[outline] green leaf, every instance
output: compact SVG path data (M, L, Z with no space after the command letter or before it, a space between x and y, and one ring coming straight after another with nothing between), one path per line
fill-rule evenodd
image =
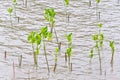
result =
M28 41L31 43L35 43L35 32L33 31L32 30L28 36Z
M60 52L59 51L59 48L57 46L55 49L56 53Z
M93 40L96 41L98 40L98 34L96 34L92 36Z
M103 26L102 22L101 24L100 22L98 25L99 28L102 28Z
M100 47L104 46L103 45L103 41L100 41Z
M97 41L95 47L98 48L99 46L98 42Z
M69 0L64 0L66 6L67 8L69 4Z
M45 37L46 39L48 35L48 27L46 26L47 27L43 27L42 26L41 31L40 33L44 40Z
M68 41L68 42L72 43L72 33L71 33L66 36Z
M70 47L68 47L66 52L67 52L68 57L71 57L72 53L72 48Z
M91 49L90 52L89 57L92 59L94 55L93 53L93 49Z
M104 36L101 32L99 38L101 39L99 40L104 40Z
M48 32L48 41L51 41L53 36L54 35L50 32Z
M17 0L13 0L13 1L15 4Z
M100 2L100 0L96 0L97 4L101 3Z
M111 48L113 53L114 51L114 41L109 41L109 45Z
M35 41L38 46L41 42L41 36L37 33L36 32Z
M12 13L13 9L12 8L8 8L7 10L9 13L10 15Z
M55 18L56 13L53 8L47 8L46 10L45 8L45 13L44 18L45 16L46 21L50 22L52 25L53 27L55 22L55 21L54 17Z

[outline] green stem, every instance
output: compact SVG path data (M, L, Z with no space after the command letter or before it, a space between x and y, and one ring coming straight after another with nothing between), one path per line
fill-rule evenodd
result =
M70 57L68 57L68 61L69 71L71 71L70 59Z
M44 52L47 65L48 71L48 75L50 72L49 66L48 62L46 50L45 42L43 40L44 48Z
M100 66L100 75L102 75L102 68L101 59L100 50L98 46L97 50L98 49L99 60Z
M54 27L54 33L55 31L56 40L59 48L59 42L56 30L55 29Z
M113 64L114 56L114 52L112 52L111 63L112 64Z
M34 50L34 45L32 43L32 48L34 60L34 63L37 67L37 59L36 52Z
M11 26L13 26L11 14L10 12L10 18Z

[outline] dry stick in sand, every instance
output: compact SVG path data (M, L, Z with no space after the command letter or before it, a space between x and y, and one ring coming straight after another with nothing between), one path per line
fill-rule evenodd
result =
M65 65L67 62L67 54L65 52Z
M13 63L13 80L15 80L15 69L14 60Z
M71 65L71 72L73 68L72 67L72 62Z
M5 53L4 57L6 61L7 56L7 52L5 51L4 55Z
M20 55L19 66L20 68L22 64L22 55Z

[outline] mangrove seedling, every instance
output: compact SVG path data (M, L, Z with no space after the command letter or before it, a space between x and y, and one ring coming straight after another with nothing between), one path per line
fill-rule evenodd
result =
M89 58L90 56L90 64L94 55L93 52L94 52L92 48L90 51Z
M55 49L55 60L54 71L55 73L56 69L58 60L59 48L57 46Z
M69 5L69 0L64 0L65 6L66 17L66 21L69 25L69 16L67 8ZM67 27L66 28L67 30Z
M46 9L45 10L45 16L44 16L47 22L48 21L49 22L51 29L51 34L53 31L53 29L55 21L55 16L56 14L53 8L48 8Z
M99 27L99 29L98 33L94 34L92 37L95 43L95 45L90 51L90 56L89 54L90 57L90 61L93 56L93 49L96 48L98 52L99 59L100 67L100 74L102 74L102 70L101 57L101 51L103 46L104 36L101 30L101 29L103 26L102 22L101 24L100 22L97 26Z
M41 37L38 32L35 32L34 31L30 32L30 34L28 36L28 40L32 45L32 49L34 57L34 62L37 66L37 55L39 54L39 50L41 46L40 43L41 45ZM35 50L35 48L36 48L36 49Z
M66 51L66 52L68 59L69 70L73 68L70 66L71 62L72 49L72 33L69 33L66 37L68 41L68 47ZM70 67L71 67L71 68L70 69Z
M98 4L102 1L100 0L96 0L96 16L99 17L100 20L100 12L98 12Z
M13 0L14 5L15 17L16 15L16 10L17 0Z
M68 41L69 45L68 43L68 46L72 46L72 33L71 33L67 35L66 36L66 37Z
M114 41L109 41L109 45L111 49L112 52L111 61L110 63L113 64L114 56Z
M55 17L56 13L54 9L52 8L48 8L46 9L45 10L45 15L44 16L47 22L48 20L49 24L50 28L51 26L51 30L49 34L50 38L50 40L52 40L52 36L53 30L54 28L55 37L56 35L56 40L58 44L59 47L59 42L58 38L57 33L54 26L55 24Z
M11 23L11 27L12 25L12 20L11 15L13 11L13 9L12 8L8 8L7 10L9 14Z
M68 60L69 70L71 70L71 65L70 67L71 61L72 49L72 47L68 47L66 51L68 58Z
M50 73L49 64L48 62L46 49L45 40L49 38L48 35L48 33L51 33L49 32L48 31L48 27L46 26L47 27L42 27L39 35L41 35L41 38L43 42L44 48L44 53L47 65L48 71L48 73Z

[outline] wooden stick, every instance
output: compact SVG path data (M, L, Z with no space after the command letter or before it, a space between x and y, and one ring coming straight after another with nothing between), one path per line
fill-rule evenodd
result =
M65 52L65 65L67 62L67 54Z
M54 68L54 74L56 71L57 63L55 63Z
M37 65L37 59L36 52L34 52L34 64Z
M4 55L5 53L4 57L6 61L7 56L7 52L5 51Z
M22 63L22 54L20 57L19 63L19 67L21 67Z
M71 64L71 72L72 70L72 62Z
M15 80L15 69L14 60L13 63L13 80Z

